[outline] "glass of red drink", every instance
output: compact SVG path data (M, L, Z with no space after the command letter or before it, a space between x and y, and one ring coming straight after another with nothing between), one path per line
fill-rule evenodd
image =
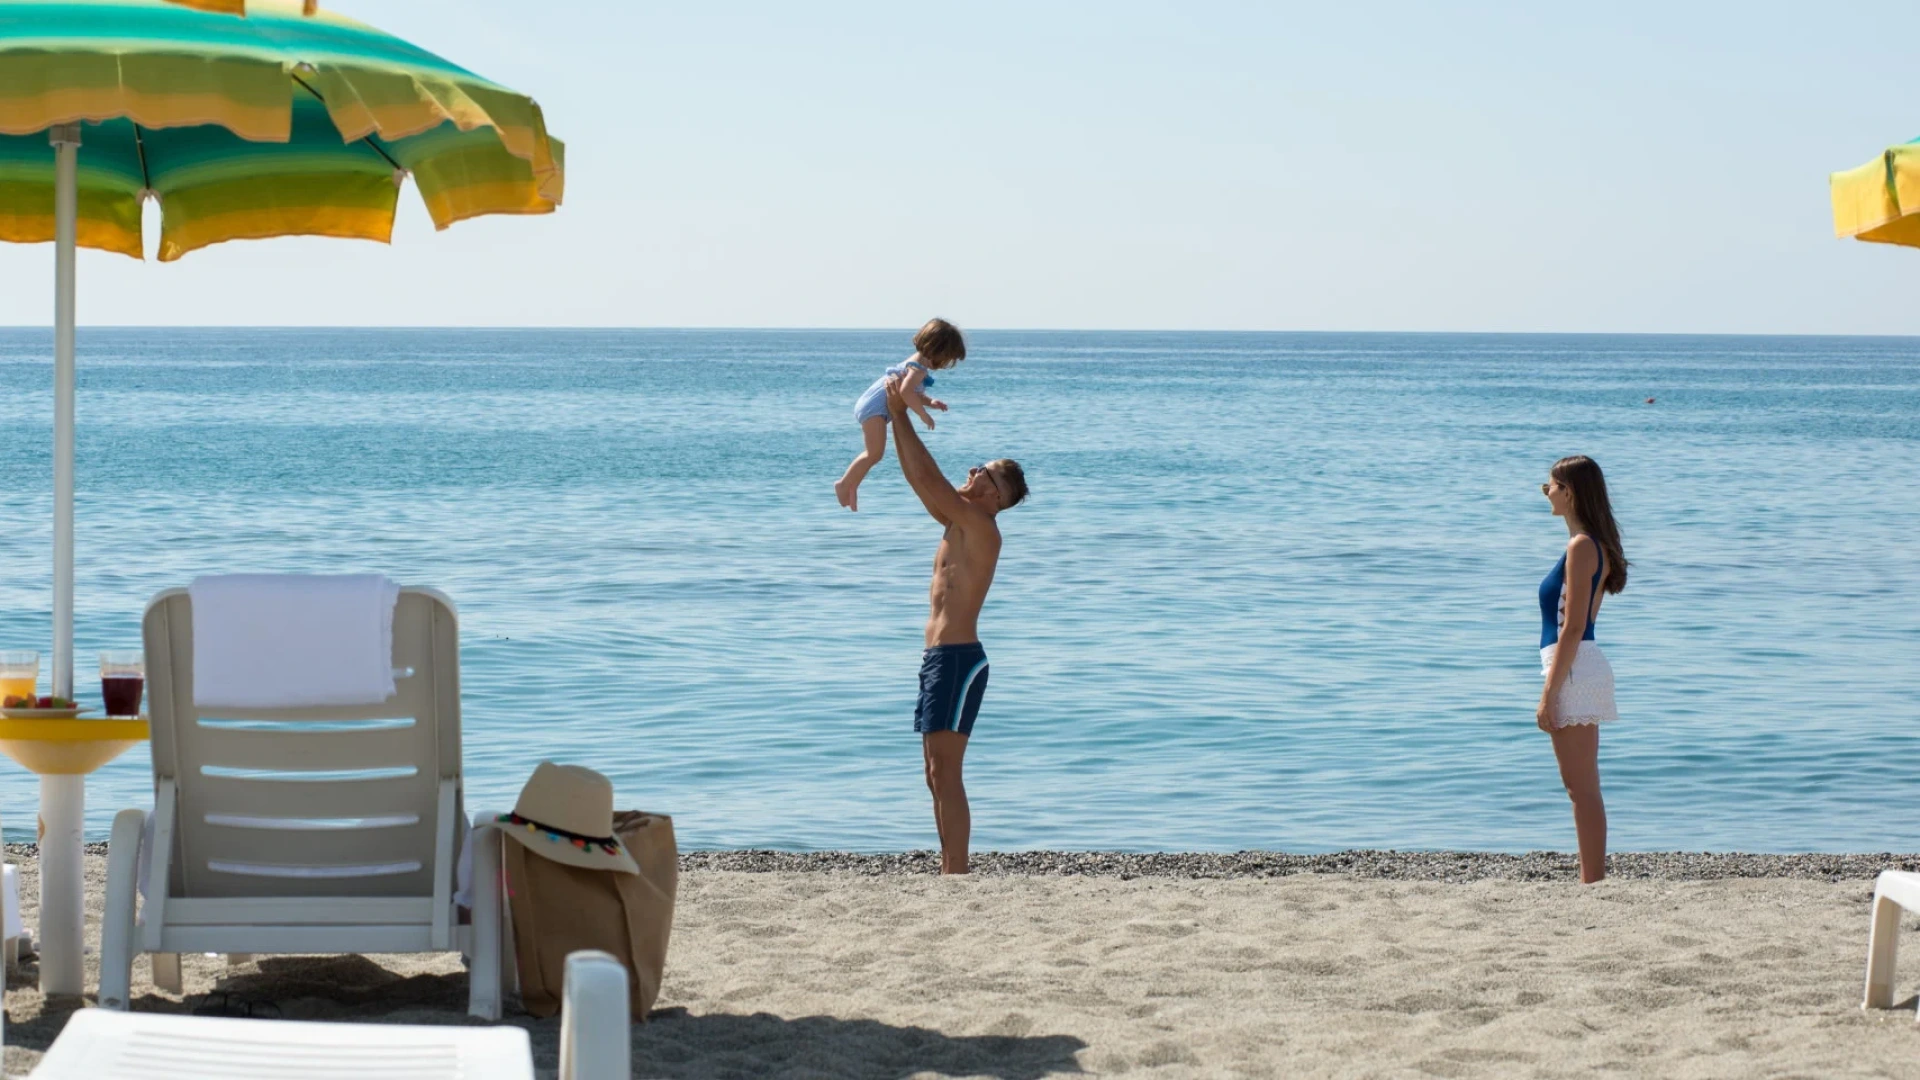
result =
M136 650L110 650L100 652L100 669L103 700L106 714L111 717L138 717L144 689L144 654Z

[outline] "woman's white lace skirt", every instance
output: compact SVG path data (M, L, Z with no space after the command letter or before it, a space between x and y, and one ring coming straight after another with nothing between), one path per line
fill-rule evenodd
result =
M1607 723L1618 720L1614 689L1614 679L1610 665L1597 643L1590 640L1582 640L1579 644L1569 673L1555 701L1555 727L1565 727L1574 725ZM1541 648L1543 678L1550 669L1557 645Z

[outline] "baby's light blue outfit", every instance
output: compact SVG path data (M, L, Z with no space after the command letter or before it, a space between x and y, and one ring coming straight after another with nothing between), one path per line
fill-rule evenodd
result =
M897 376L905 376L911 368L927 373L921 384L922 390L933 387L936 380L929 370L918 362L910 361L888 367L882 377L874 382L857 400L854 412L856 423L862 423L871 418L889 418L886 399L886 378Z

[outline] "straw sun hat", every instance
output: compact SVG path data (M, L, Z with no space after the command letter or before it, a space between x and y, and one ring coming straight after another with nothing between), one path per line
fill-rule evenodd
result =
M521 792L513 812L483 824L499 829L533 853L556 862L581 868L638 874L637 866L613 831L613 786L605 776L585 767L541 761Z

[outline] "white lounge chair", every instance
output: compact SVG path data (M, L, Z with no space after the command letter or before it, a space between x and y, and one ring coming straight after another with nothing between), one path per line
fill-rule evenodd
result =
M344 708L220 709L203 716L194 703L192 609L187 590L163 591L148 606L143 625L155 790L144 890L136 890L145 814L124 810L112 824L98 1000L105 1009L127 1009L135 953L151 954L154 985L177 993L182 988L178 954L375 953L447 952L472 947L471 1014L498 1020L502 993L500 876L494 866L476 866L472 934L459 926L453 897L458 853L468 826L463 807L457 621L451 601L431 589L401 589L392 619L396 696L382 705ZM136 891L144 895L143 926L135 923Z
M16 867L10 863L5 863L3 870L4 881L0 886L0 932L4 937L4 962L6 970L11 971L17 964L19 947L24 930L20 920L18 904L18 877Z
M88 1009L74 1013L29 1080L204 1080L215 1077L272 1080L532 1080L535 1074L526 1030L517 1027L419 1026L212 1018ZM616 959L603 952L576 952L566 959L558 1080L628 1080L631 1062L626 971Z
M0 847L0 874L5 877L0 883L0 933L5 935L4 945L0 949L0 997L2 997L6 978L16 964L18 940L9 924L17 917L17 878L12 865L4 863L4 849ZM0 1045L4 1045L4 1009L0 1007Z
M0 903L0 936L4 936L4 944L0 946L0 987L4 986L6 976L11 974L16 965L24 929L20 921L18 902L18 876L14 864L0 862ZM0 1044L4 1044L4 1010L0 1010Z
M1903 910L1920 912L1920 873L1889 870L1878 874L1875 889L1863 1008L1890 1008L1894 1002L1894 980L1900 918Z

